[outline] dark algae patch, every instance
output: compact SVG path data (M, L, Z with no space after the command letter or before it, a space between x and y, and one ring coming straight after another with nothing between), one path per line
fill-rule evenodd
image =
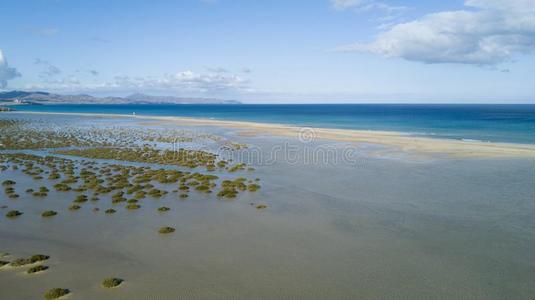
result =
M17 259L10 263L10 266L15 267L19 267L44 261L49 259L50 258L48 255L36 254L38 255L34 255L28 258L21 258Z
M13 211L9 211L6 215L7 218L15 218L21 216L23 213L17 210L11 210Z
M112 214L116 213L116 210L111 208L109 210L108 208L105 212L105 214Z
M124 280L119 278L107 278L103 280L102 285L103 287L108 288L114 288L120 285Z
M56 211L48 210L50 211L46 211L41 214L41 216L46 218L56 216L58 213Z
M57 299L58 299L69 294L70 292L70 290L69 289L59 288L53 288L49 290L44 294L44 298L48 300Z
M158 233L163 234L167 234L175 232L175 228L171 227L161 227L158 231Z
M42 272L48 269L49 269L49 267L44 265L39 265L34 267L33 267L27 270L28 275L29 274L32 274Z

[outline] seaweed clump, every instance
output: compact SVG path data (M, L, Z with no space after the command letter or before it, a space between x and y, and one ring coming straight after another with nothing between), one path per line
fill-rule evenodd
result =
M69 210L74 211L81 209L81 206L77 205L71 205L69 208Z
M15 267L19 267L30 264L35 264L33 263L44 261L49 259L49 256L40 254L36 254L38 255L34 255L28 258L21 258L17 259L10 263L10 266Z
M125 280L118 278L107 278L103 280L102 285L104 287L109 288L113 288L118 286Z
M158 208L158 211L161 212L166 212L170 210L170 208L168 207L162 207Z
M137 204L128 204L126 207L126 209L131 210L136 210L140 208L141 208L141 206Z
M17 210L11 210L13 211L9 211L6 215L7 218L14 218L22 215L23 213Z
M51 289L45 293L44 298L48 300L57 299L69 294L71 290L67 289L59 288L54 288L52 289Z
M108 209L104 212L107 214L113 214L117 211L116 210L111 208L109 209Z
M57 213L56 211L48 210L50 211L46 211L41 214L42 217L52 217L58 214Z
M175 228L171 227L161 227L158 232L161 234L167 234L175 232Z
M44 265L39 265L34 267L33 267L27 270L28 275L29 274L32 274L42 272L48 269L49 269L49 267Z
M16 184L16 182L11 180L6 180L2 182L2 185L5 186L11 186Z

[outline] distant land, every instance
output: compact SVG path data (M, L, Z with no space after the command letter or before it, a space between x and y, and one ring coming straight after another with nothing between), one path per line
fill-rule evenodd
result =
M33 92L19 91L10 91L6 92L0 92L0 105L25 105L64 104L240 104L240 101L230 100L224 100L212 98L191 98L168 96L154 96L137 93L124 97L96 97L84 94L72 95L64 95L38 91Z

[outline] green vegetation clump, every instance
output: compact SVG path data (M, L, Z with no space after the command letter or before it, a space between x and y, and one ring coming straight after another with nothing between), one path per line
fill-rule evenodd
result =
M53 186L57 191L61 191L65 192L71 190L71 188L68 184L64 183L58 183Z
M74 201L72 202L77 203L84 203L88 201L88 197L87 196L82 194L83 195L78 195Z
M175 232L175 228L171 227L161 227L158 232L161 234L167 234Z
M260 210L268 208L267 207L267 205L261 204L259 205L258 206L257 204L256 209Z
M159 207L158 210L160 212L165 212L170 210L170 208L168 207Z
M141 208L141 206L137 204L128 204L127 206L126 204L126 209L131 210L136 210L140 208Z
M81 206L74 204L70 206L69 205L69 210L74 211L81 209Z
M248 189L248 186L244 183L248 180L247 179L242 177L240 177L234 180L224 180L221 185L222 187L221 191L218 194L219 197L228 198L235 198L239 192L240 191L244 191ZM253 189L255 188L253 185Z
M258 191L256 190L260 189L260 185L256 184L249 184L247 187L248 191L253 192Z
M34 267L33 267L27 270L28 275L29 274L32 274L44 271L48 269L49 269L49 267L44 265L39 265Z
M203 184L199 185L195 188L198 191L202 192L211 193L210 186Z
M2 182L2 185L5 186L11 186L16 184L16 182L12 180L6 180Z
M205 151L185 149L181 148L177 150L161 150L149 147L140 147L118 148L114 147L102 148L94 148L67 150L59 150L55 153L66 155L71 155L96 159L109 159L127 161L181 166L190 168L203 167L210 167L214 165L217 159L217 155ZM169 183L174 180L167 178L161 183Z
M17 259L10 263L10 266L15 267L20 267L25 265L32 264L38 262L44 261L49 259L49 256L40 254L36 254L38 255L34 255L29 258L21 258Z
M234 189L228 188L226 188L222 190L217 194L218 197L227 198L235 198L239 192Z
M48 179L52 180L59 179L60 177L60 175L58 173L54 172L52 174L51 172L48 178Z
M35 191L37 192L33 192L32 195L36 197L44 197L48 196L48 194L44 192Z
M125 280L118 278L107 278L103 280L102 285L104 287L109 288L113 288L118 286Z
M136 193L135 191L134 198L137 199L142 199L146 197L146 192L144 191L137 191Z
M23 213L17 210L11 210L13 211L9 211L6 215L7 218L14 218L22 215Z
M111 208L109 209L108 209L104 212L107 214L113 214L117 211L116 210Z
M57 215L57 212L56 211L48 210L50 211L46 211L41 214L42 217L51 217Z
M9 264L9 262L8 261L4 261L0 260L0 267L2 267Z
M232 172L231 173L243 170L245 170L246 166L246 164L242 163L238 163L240 164L237 164L229 168L228 167L228 172Z
M32 255L30 258L33 262L44 261L49 259L51 257L47 255L37 254L36 255Z
M153 197L155 198L159 198L163 196L168 193L168 192L154 188L150 190L149 190L148 194Z
M45 293L44 298L47 300L51 300L60 298L69 294L70 292L70 290L68 289L58 288L55 288L51 289Z

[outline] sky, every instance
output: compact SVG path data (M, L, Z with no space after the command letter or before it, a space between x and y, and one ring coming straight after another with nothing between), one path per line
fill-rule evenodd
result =
M89 94L97 96L125 96L133 93L230 99L251 103L535 103L535 0L281 0L261 1L239 0L182 0L178 1L104 0L1 0L0 8L0 90L36 90L67 94Z

